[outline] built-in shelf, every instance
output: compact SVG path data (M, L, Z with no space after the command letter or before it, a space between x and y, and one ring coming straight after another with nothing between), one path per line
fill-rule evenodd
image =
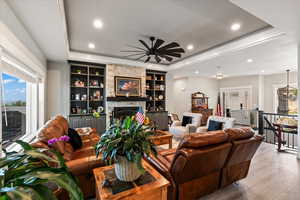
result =
M166 110L166 103L165 98L166 100L166 93L165 88L166 90L166 84L165 80L166 76L166 72L150 70L146 70L146 93L148 98L149 96L149 100L146 103L146 108L147 112L161 112ZM159 96L161 96L161 94L163 99L158 99Z
M105 70L106 66L102 64L90 63L86 63L74 61L70 61L70 101L70 116L80 116L91 115L92 112L96 112L99 107L103 107L100 109L105 109ZM85 87L80 87L74 86L81 84L84 83ZM79 97L79 99L83 98L88 100L74 100ZM91 100L93 99L100 99L98 100Z
M106 101L145 101L150 100L146 97L130 97L121 96L117 97L108 97L107 96Z
M84 76L88 76L88 74L76 73L70 73L73 75L79 75Z
M71 86L71 88L86 88L88 87L83 87Z

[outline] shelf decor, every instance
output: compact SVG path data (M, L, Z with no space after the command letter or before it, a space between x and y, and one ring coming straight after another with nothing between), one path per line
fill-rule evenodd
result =
M149 99L146 103L146 110L149 112L159 112L166 111L166 101L165 103L166 97L165 99L166 93L165 89L166 87L165 79L166 77L166 72L160 71L151 70L147 70L146 73L146 94L148 99Z
M69 62L70 66L70 116L84 115L91 115L95 112L101 110L101 114L105 112L104 108L105 106L104 95L105 97L105 65L80 62L71 61Z

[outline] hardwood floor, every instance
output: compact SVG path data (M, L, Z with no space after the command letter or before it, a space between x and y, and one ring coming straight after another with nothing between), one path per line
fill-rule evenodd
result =
M297 160L296 154L282 152L280 153L276 151L275 145L264 143L262 144L256 153L254 158L252 161L248 177L235 184L222 189L199 199L200 200L300 200L300 160Z

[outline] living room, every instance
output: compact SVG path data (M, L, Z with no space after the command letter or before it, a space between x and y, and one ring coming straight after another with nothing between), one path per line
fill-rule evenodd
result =
M0 110L2 114L0 130L1 146L1 199L205 199L298 199L300 163L298 123L298 99L299 77L298 72L300 31L298 10L300 3L290 0L285 2L233 0L153 1L95 1L84 2L78 0L36 1L0 0Z

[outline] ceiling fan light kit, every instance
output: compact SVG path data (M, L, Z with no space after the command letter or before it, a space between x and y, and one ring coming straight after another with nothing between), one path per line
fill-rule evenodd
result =
M123 52L128 52L133 53L124 57L137 57L136 60L142 60L146 63L154 59L157 63L161 63L159 62L164 61L172 62L174 58L181 58L182 54L186 51L182 48L180 46L177 42L172 42L168 44L163 46L163 43L165 43L165 41L161 39L153 37L148 38L150 39L151 44L149 45L144 41L143 40L139 40L139 41L142 45L142 47L129 46L131 47L135 49L136 50L132 50L122 51Z

